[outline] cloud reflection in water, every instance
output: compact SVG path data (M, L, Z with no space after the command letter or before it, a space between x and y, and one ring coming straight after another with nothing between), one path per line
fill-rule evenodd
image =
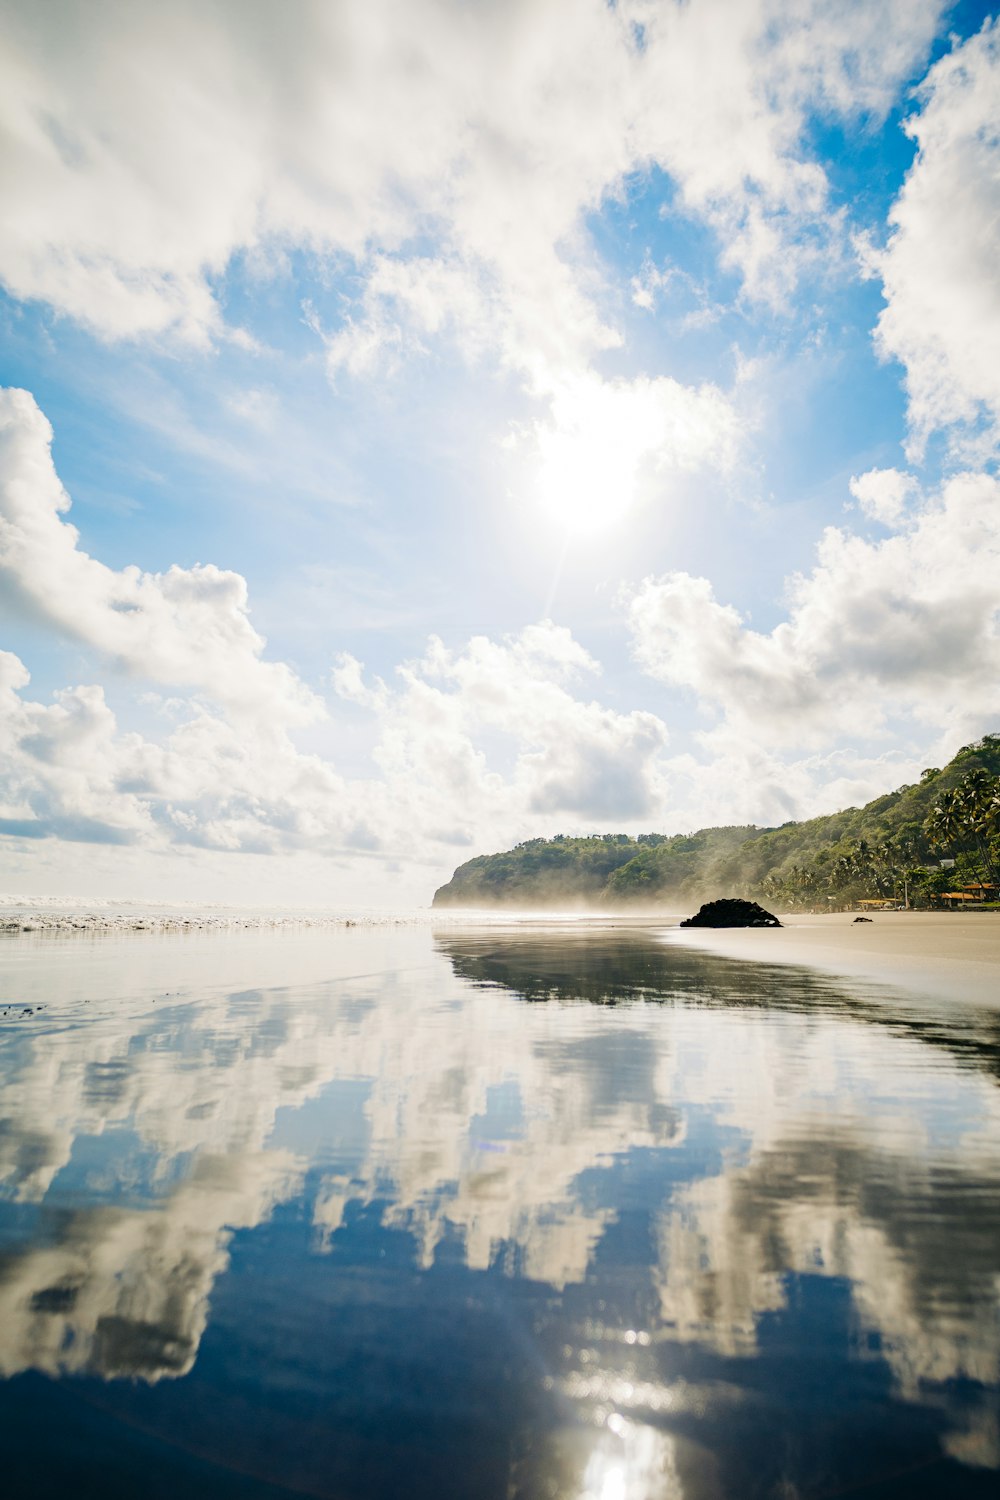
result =
M107 1009L92 1020L20 1022L3 1034L3 1121L0 1125L0 1369L132 1379L177 1390L211 1378L220 1431L234 1395L198 1358L207 1329L241 1346L259 1389L324 1390L353 1430L420 1411L427 1431L462 1431L460 1413L503 1436L510 1494L633 1499L789 1492L825 1464L850 1477L873 1444L888 1464L901 1451L968 1477L997 1466L1000 1125L995 1018L841 986L813 975L664 948L649 934L449 933L428 964L426 933L409 933L391 954L364 953L353 980L195 997L184 1005ZM858 1452L812 1454L801 1433L834 1412L854 1412ZM203 1412L205 1452L224 1441ZM245 1243L253 1272L232 1252ZM351 1466L336 1479L351 1494Z

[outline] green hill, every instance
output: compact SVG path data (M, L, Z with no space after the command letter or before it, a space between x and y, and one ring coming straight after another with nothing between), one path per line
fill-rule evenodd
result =
M920 904L961 882L995 882L1000 864L1000 736L991 735L962 749L945 768L927 768L917 783L901 787L863 806L766 830L750 826L704 828L687 836L609 834L529 840L506 852L480 856L462 865L434 895L434 906L609 909L693 903L721 895L738 895L767 900L781 908L825 905L901 894L904 888ZM940 868L941 858L955 859L955 867Z

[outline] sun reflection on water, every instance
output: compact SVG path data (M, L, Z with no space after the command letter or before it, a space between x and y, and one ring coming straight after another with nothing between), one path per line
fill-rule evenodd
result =
M651 1427L631 1421L616 1412L609 1417L587 1464L579 1500L678 1500L682 1493L679 1483L671 1437Z

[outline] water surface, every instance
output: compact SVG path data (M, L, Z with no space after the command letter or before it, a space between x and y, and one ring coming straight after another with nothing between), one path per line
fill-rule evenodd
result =
M1000 1485L1000 1012L783 967L727 960L665 942L654 930L412 929L176 938L10 939L0 945L0 1397L6 1495L440 1497L473 1500L791 1500L818 1497L995 1497Z

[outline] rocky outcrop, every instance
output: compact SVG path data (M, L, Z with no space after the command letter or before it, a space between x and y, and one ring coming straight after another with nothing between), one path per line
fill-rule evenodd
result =
M737 898L725 898L705 903L695 915L681 922L680 927L728 928L735 927L782 927L780 921L755 902Z

